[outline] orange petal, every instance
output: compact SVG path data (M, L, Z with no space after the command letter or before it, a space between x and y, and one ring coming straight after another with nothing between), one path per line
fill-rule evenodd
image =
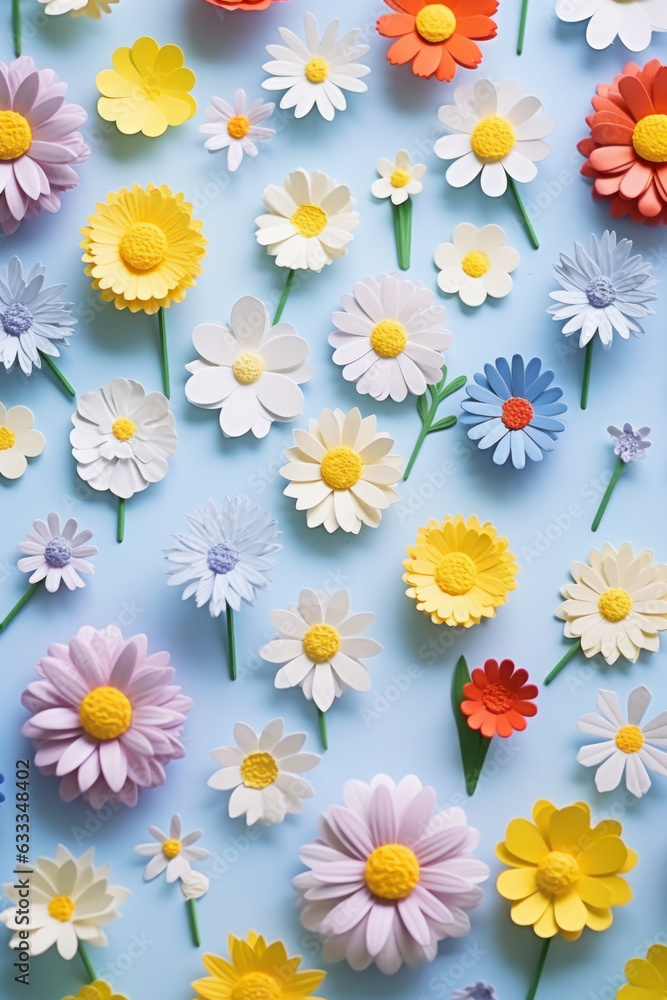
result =
M408 14L391 14L381 16L377 21L376 27L379 34L385 37L398 37L413 32L415 28L415 18Z

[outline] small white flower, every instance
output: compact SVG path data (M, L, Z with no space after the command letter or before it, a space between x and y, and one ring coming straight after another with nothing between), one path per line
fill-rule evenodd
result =
M252 157L258 156L258 148L253 140L272 138L275 134L275 130L258 124L273 114L275 103L266 103L260 98L248 106L245 91L239 88L235 93L234 106L217 96L211 97L211 108L206 108L205 113L209 123L199 126L199 132L210 137L204 143L205 148L211 151L227 148L227 164L230 172L235 172L241 164L244 153Z
M621 429L613 425L608 426L607 430L614 441L614 452L625 463L645 459L647 449L651 446L651 442L648 438L651 429L647 426L639 428L635 431L631 423L625 423Z
M667 777L667 753L662 748L667 747L667 712L663 712L642 726L642 719L651 701L651 692L642 684L629 693L627 708L627 722L623 715L617 694L612 691L601 690L597 693L596 704L601 714L592 713L581 716L576 722L580 732L603 738L604 742L582 746L577 756L577 761L587 767L600 765L596 771L595 783L599 793L617 789L625 771L626 788L637 797L643 796L651 786L648 769Z
M185 878L181 879L180 884L182 892L186 899L198 899L205 895L208 891L210 886L210 879L203 873L199 871L193 870Z
M660 32L667 30L667 5L664 0L588 0L558 0L555 10L559 19L565 22L580 22L590 18L586 32L587 43L594 49L600 50L610 46L617 36L625 47L634 52L644 51L651 42L652 31Z
M21 477L27 469L27 458L38 457L43 451L46 443L44 435L33 428L34 415L30 409L22 405L14 406L8 410L0 401L0 476L13 480Z
M47 591L56 593L62 581L69 590L85 587L79 573L90 575L94 574L94 566L85 558L97 554L98 550L95 546L86 544L93 536L93 532L87 529L79 532L77 519L69 518L61 530L60 519L57 513L52 512L47 515L47 522L37 520L33 522L34 533L26 532L26 540L19 543L18 549L27 555L18 561L17 566L21 572L30 573L29 583L33 584L44 580Z
M206 860L211 855L207 849L191 846L203 836L200 829L183 836L180 814L173 814L170 823L169 835L164 834L160 829L154 826L149 826L148 831L156 842L137 845L134 849L138 854L151 858L144 871L144 879L148 881L166 871L166 882L171 883L178 879L185 880L192 874L190 862Z
M277 718L268 724L258 736L247 724L239 722L233 727L237 746L220 747L211 751L211 755L222 768L214 773L207 783L209 787L222 791L234 790L229 802L229 816L235 818L245 814L247 826L256 823L270 824L282 822L286 814L297 814L303 811L303 799L314 795L312 787L301 775L315 767L322 760L319 755L301 751L306 738L305 732L283 735L284 725L282 718Z
M382 199L390 198L393 204L398 205L406 201L409 196L421 193L423 187L421 180L427 169L423 164L411 164L409 152L403 149L397 153L395 163L385 158L380 158L377 162L377 168L380 178L374 181L371 187L371 191L374 197Z
M281 109L295 108L295 118L301 118L310 112L315 104L323 119L333 120L336 110L343 111L347 106L343 90L359 93L365 92L368 86L359 79L369 73L371 68L356 62L369 51L369 46L356 44L363 30L355 29L337 39L339 24L338 18L328 24L320 38L317 23L313 15L308 11L304 18L305 42L287 28L280 27L278 31L285 45L267 45L266 50L273 59L261 67L272 76L262 84L263 88L271 91L286 90L280 102Z
M103 14L111 13L111 5L117 3L119 0L39 0L40 3L45 4L45 14L50 15L60 15L68 12L74 17L86 16L92 19L100 19Z
M451 243L440 244L435 250L434 261L439 270L438 285L444 292L452 294L458 293L462 303L472 307L481 305L488 295L494 298L506 297L514 285L509 273L516 268L519 261L519 252L505 244L505 231L499 226L491 224L478 229L470 223L461 223L454 230Z

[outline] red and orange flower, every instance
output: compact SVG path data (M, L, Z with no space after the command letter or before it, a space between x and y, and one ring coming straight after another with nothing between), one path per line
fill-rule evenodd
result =
M527 684L528 672L522 668L516 669L513 660L503 659L499 665L495 659L488 659L482 668L472 670L471 681L463 686L464 699L461 703L461 710L467 717L468 727L480 731L483 737L491 738L495 735L508 738L515 731L523 731L526 727L526 718L536 715L537 708L533 701L539 692L535 684Z
M581 170L582 174L594 180L593 195L595 199L610 199L610 213L615 219L628 215L634 221L657 225L660 221L667 223L667 67L655 58L642 68L631 62L626 64L622 73L616 76L611 84L600 84L592 101L594 113L585 118L592 134L578 144L578 149L587 159Z
M377 31L383 36L397 39L388 50L387 58L392 64L401 65L412 62L412 71L417 76L429 78L434 75L441 81L451 81L455 75L458 65L474 70L482 61L482 52L474 40L489 40L496 35L497 25L491 18L498 8L498 0L448 0L447 4L431 0L384 0L396 13L381 16L376 23Z
M279 0L205 0L214 6L227 10L263 10L267 8L274 2L279 2Z

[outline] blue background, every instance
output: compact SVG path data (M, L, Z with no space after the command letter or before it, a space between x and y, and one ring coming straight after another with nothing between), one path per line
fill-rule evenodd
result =
M162 880L142 883L143 862L132 850L178 809L187 828L202 827L213 859L201 867L213 877L210 893L198 903L205 950L226 954L226 935L256 929L318 966L318 941L301 929L290 880L300 869L297 848L315 835L317 812L338 801L346 779L413 772L435 787L441 807L466 798L448 694L454 659L463 652L472 667L490 656L511 656L539 682L567 647L553 614L572 559L585 559L593 542L589 526L614 461L605 428L610 423L652 424L654 445L646 462L632 467L618 486L595 541L649 546L665 559L664 333L658 316L647 319L645 337L596 351L589 409L578 409L583 357L546 313L556 255L610 224L607 206L593 203L576 148L597 82L611 80L631 55L618 43L599 54L585 45L584 26L560 24L549 3L532 0L523 57L515 56L519 3L501 3L497 40L483 44L484 65L475 73L459 69L455 83L511 77L539 95L556 122L552 153L523 192L542 242L532 250L510 198L486 199L476 183L456 192L444 182L445 165L432 154L439 104L451 102L454 85L422 80L384 60L389 43L374 32L375 17L387 10L379 0L292 0L260 13L223 13L198 0L122 1L101 22L45 17L36 3L24 0L25 52L69 82L69 97L89 110L84 134L92 150L77 190L64 195L62 211L23 225L0 249L2 267L13 253L45 263L49 282L65 281L81 322L61 366L79 392L94 389L118 374L160 387L156 320L101 304L80 264L79 228L107 191L137 182L166 182L192 199L210 243L203 276L168 318L178 449L167 478L128 503L125 544L115 544L115 498L90 492L77 478L68 440L72 405L49 374L0 376L0 400L31 405L48 446L19 482L0 482L0 610L9 610L27 585L14 548L34 519L56 510L93 529L100 551L84 591L38 594L0 640L3 727L0 768L10 777L14 761L32 752L18 731L26 715L18 699L50 641L66 641L82 625L119 624L126 635L147 632L150 650L170 649L178 680L196 703L185 728L186 758L169 766L166 786L142 795L137 808L92 814L84 802L60 803L55 779L32 776L34 853L52 855L59 840L77 853L94 845L98 863L112 861L112 881L133 889L120 921L110 926L108 949L90 949L99 972L131 999L185 1000L203 969L189 936L182 893ZM308 530L277 473L293 429L278 423L265 439L223 440L215 414L189 406L183 393L194 325L209 318L225 322L238 295L254 294L274 306L285 278L253 237L263 189L297 167L324 170L350 186L362 219L348 256L294 286L284 317L310 342L315 378L306 387L304 420L326 406L376 411L380 428L394 434L397 452L407 458L419 429L414 402L374 404L345 383L327 345L331 314L357 279L396 268L390 208L370 196L376 160L404 146L428 166L423 194L415 200L412 276L436 290L433 251L461 221L501 223L521 256L510 297L472 310L447 297L446 325L455 337L447 358L451 374L473 375L485 362L518 351L554 367L570 408L555 452L521 472L498 467L468 442L462 425L427 440L409 481L377 531L364 528L358 537ZM585 797L597 817L617 815L641 861L630 877L635 896L606 933L553 943L539 994L541 1000L571 995L598 1000L612 998L625 960L666 935L664 828L667 784L658 778L645 799L595 793L593 772L577 764L576 716L593 709L597 687L614 687L623 702L633 686L646 682L654 692L653 715L667 707L663 650L629 665L573 660L558 681L539 695L539 714L524 733L493 747L479 789L464 808L483 836L478 853L493 869L468 939L443 942L434 964L386 978L374 970L358 975L342 964L331 967L321 993L328 998L436 999L480 978L495 983L500 1000L524 996L540 947L532 932L514 926L492 884L499 869L492 852L511 816L528 815L536 797L549 797L561 806ZM385 651L370 662L373 692L346 694L329 712L330 750L312 776L315 792L303 815L249 834L243 821L227 817L228 796L205 787L215 766L207 751L232 741L232 724L242 719L257 729L279 714L289 730L308 729L308 749L319 750L314 707L297 691L274 691L274 669L259 659L257 650L273 633L267 611L296 599L301 586L351 589L353 609L375 611L373 634ZM368 44L369 88L331 122L279 112L270 123L279 133L234 175L227 174L225 153L208 154L197 129L211 94L230 98L238 86L260 97L265 44L276 41L279 24L301 33L303 12L311 8L325 25L336 8L344 30L361 26ZM284 537L271 591L236 617L241 677L228 681L222 619L213 620L165 584L161 551L196 503L240 492L273 509ZM403 595L401 560L424 520L460 511L495 521L522 565L517 589L495 619L460 635L433 625ZM123 136L96 116L95 72L109 65L112 50L144 34L181 44L196 75L197 117L157 139ZM32 981L36 996L58 998L83 983L83 968L52 953L33 961ZM618 224L665 279L665 230ZM13 867L13 811L9 800L0 810L3 874ZM4 949L6 997L23 996ZM9 3L3 4L2 55L10 58ZM666 41L659 34L638 61L665 55ZM442 413L457 411L460 395Z

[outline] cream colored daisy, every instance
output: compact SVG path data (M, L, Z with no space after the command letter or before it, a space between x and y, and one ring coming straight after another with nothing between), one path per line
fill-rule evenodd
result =
M423 187L421 180L427 169L424 164L411 164L409 152L403 149L397 153L395 163L383 157L377 161L377 170L381 177L373 182L371 192L374 197L382 199L390 198L393 204L398 205L406 201L409 196L421 193Z
M512 290L513 281L509 274L518 266L519 253L505 244L505 231L499 225L489 224L479 228L470 223L460 223L453 231L452 242L439 244L434 255L434 262L440 270L437 281L440 288L448 294L458 294L462 302L472 307L482 304L488 296L495 298L505 297Z

